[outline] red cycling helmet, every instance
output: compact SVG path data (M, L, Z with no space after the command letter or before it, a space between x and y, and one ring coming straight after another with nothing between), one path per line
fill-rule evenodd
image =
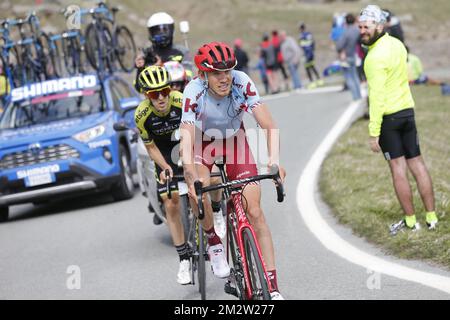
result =
M199 70L207 72L216 71L226 71L234 69L237 64L237 61L232 48L226 44L222 42L212 42L202 46L198 51L194 58L196 66Z

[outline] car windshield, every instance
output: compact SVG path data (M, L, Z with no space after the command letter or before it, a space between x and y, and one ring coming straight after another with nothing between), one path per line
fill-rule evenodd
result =
M44 96L34 98L15 102L7 107L0 121L0 129L7 129L23 127L65 119L74 118L96 113L103 111L105 107L103 95L101 89L95 89L91 90L87 90L71 91Z

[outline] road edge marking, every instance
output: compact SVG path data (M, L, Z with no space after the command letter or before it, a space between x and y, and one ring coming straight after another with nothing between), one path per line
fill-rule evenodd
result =
M363 251L354 246L343 239L329 226L320 213L315 200L315 195L318 185L318 179L322 163L335 142L348 126L360 107L360 103L354 102L349 105L344 113L339 119L316 150L308 162L303 171L297 186L296 195L297 206L301 216L308 228L321 243L329 250L346 260L354 264L364 267L369 270L377 272L401 279L421 284L450 294L450 278L432 273L421 271L379 258Z

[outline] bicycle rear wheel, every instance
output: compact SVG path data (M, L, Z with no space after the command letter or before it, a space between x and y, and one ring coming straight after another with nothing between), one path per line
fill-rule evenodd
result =
M181 218L183 226L184 234L186 242L187 241L189 241L189 234L191 227L192 216L191 215L193 214L189 204L189 200L187 196L188 195L184 195L180 197L181 199Z
M251 288L249 288L252 294L251 300L269 300L271 299L267 281L266 279L262 261L260 256L259 256L256 244L256 241L250 229L245 228L242 233L245 253L245 257L247 264L247 269Z
M119 26L116 31L115 35L116 41L116 55L118 59L120 65L123 71L127 72L131 72L134 68L134 60L136 56L136 46L132 35L128 28L124 26Z

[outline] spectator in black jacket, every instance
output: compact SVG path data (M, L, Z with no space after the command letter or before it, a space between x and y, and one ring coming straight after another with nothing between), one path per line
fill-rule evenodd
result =
M248 67L249 59L247 54L242 48L242 40L238 38L234 40L234 47L235 55L237 60L237 64L235 68L235 70L239 70L244 72L248 74Z
M387 23L386 24L385 31L390 35L398 39L402 42L404 43L404 34L401 26L400 21L392 12L386 9L382 9L389 15L386 18Z

